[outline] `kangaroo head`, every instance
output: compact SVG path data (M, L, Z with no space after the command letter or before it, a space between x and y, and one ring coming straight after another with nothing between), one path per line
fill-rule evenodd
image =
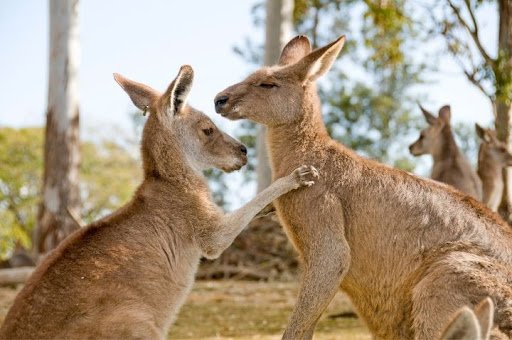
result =
M163 94L148 86L128 79L118 74L114 74L114 78L127 93L137 108L151 113L144 127L141 145L145 174L153 176L162 176L171 175L180 164L184 163L198 172L213 167L228 171L232 171L240 168L247 163L247 150L245 146L217 128L215 124L203 113L187 105L187 98L193 82L193 71L190 66L186 65L181 67L177 76L171 83Z
M329 70L343 46L345 40L344 36L319 49L312 51L309 40L304 36L297 36L286 45L283 50L277 65L269 67L264 67L258 70L239 83L231 86L218 94L214 100L216 112L232 120L246 118L267 125L272 126L298 121L304 113L304 107L308 105L319 106L315 85L315 80Z
M451 134L450 120L451 114L450 106L446 105L440 108L438 117L435 116L420 105L420 108L428 124L428 125L425 129L421 130L420 135L416 142L415 142L409 146L410 153L415 156L418 156L426 154L434 154L440 150L443 146L443 141L446 133Z
M475 127L477 134L482 141L480 148L481 151L480 154L483 157L491 157L491 160L503 167L512 166L512 154L508 150L506 143L502 142L497 138L496 131L488 128L484 128L477 124L475 124Z
M493 326L494 304L488 296L478 304L473 311L469 307L465 306L455 313L454 317L447 325L440 338L442 340L488 340L491 335L491 330Z

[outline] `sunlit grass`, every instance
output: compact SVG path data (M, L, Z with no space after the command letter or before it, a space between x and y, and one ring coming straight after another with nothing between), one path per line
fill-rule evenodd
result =
M180 312L177 320L171 329L168 339L254 339L269 340L280 339L292 310L295 301L297 283L277 283L230 281L200 281L195 284L194 288ZM350 339L371 339L370 333L358 318L329 318L329 315L353 311L349 301L343 294L338 293L320 320L316 329L314 339L321 340ZM2 287L0 291L0 323L2 322L20 287L14 288Z
M197 282L194 289L180 313L178 318L169 335L169 339L280 339L294 305L296 292L296 283L268 283L225 281ZM372 338L365 327L358 318L328 318L329 315L352 310L350 303L344 295L338 294L322 317L316 329L315 339L368 339Z

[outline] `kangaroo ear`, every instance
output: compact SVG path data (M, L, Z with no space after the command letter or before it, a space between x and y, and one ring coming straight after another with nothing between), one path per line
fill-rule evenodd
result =
M315 80L327 72L340 52L345 42L345 36L341 36L336 40L325 46L310 53L293 65L291 67L294 73L297 74L302 81L313 81Z
M447 124L451 123L450 122L451 116L451 109L449 105L444 105L446 106L441 107L439 111L439 118L440 118Z
M289 65L294 63L298 61L305 56L311 52L311 45L308 38L305 36L301 35L297 36L288 42L285 47L284 47L278 62L279 65Z
M492 300L488 297L483 300L475 307L474 311L480 325L481 339L489 339L491 330L493 326L494 312L494 304Z
M193 80L194 75L192 67L188 65L183 65L180 69L178 74L166 91L163 96L163 101L165 110L171 117L175 115L180 113L181 109L186 106L187 98L192 86Z
M437 119L433 114L428 111L420 104L418 104L428 124L432 125L436 123Z
M145 112L153 109L153 103L159 98L160 94L159 92L148 86L128 79L119 74L115 73L113 75L115 80L125 91L129 96L132 101L136 107Z
M471 309L466 306L461 309L456 313L454 317L449 323L446 327L442 334L440 338L442 340L470 340L479 339L480 331L480 327L477 318Z
M484 141L486 142L490 142L491 140L491 138L487 132L485 128L481 127L478 123L475 123L475 129L478 137Z

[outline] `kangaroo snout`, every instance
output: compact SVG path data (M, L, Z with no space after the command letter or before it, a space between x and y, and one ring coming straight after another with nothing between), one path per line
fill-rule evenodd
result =
M247 149L245 145L243 145L240 147L240 151L241 151L243 155L247 155Z
M238 157L239 162L236 163L238 163L237 170L246 165L248 161L248 159L247 155L248 151L246 146L242 144L240 144L240 145L237 149L239 153L237 159Z
M408 148L409 148L409 150L410 154L414 156L418 156L418 154L415 150L415 144L417 143L412 143L414 144L410 144Z

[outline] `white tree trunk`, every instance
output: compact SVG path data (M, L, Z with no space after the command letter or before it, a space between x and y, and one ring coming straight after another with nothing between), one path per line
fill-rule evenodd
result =
M294 4L293 0L266 0L266 7L265 48L264 65L273 65L277 63L282 49L290 38L293 27L293 12ZM264 189L269 186L272 180L271 171L269 163L266 145L266 128L259 125L256 143L257 159L257 191L260 192Z
M80 156L79 149L79 117L78 94L78 81L77 77L80 53L78 4L79 0L49 0L50 39L49 54L49 71L47 116L45 138L43 187L41 204L38 216L38 221L34 237L34 248L37 253L43 253L54 248L60 241L78 227L67 211L80 211L80 201L78 177Z

